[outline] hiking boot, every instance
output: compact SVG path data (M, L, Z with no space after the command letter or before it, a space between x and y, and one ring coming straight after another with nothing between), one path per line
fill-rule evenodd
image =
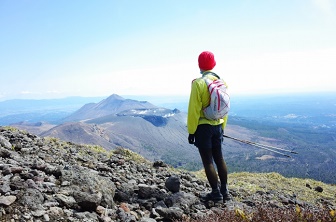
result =
M229 192L227 185L224 185L223 187L222 185L220 191L223 197L224 202L225 201L228 201L232 199L232 198Z
M223 195L222 194L223 198L224 201L228 201L232 200L232 198L230 194L228 193L227 193Z
M204 201L222 202L223 201L223 197L221 193L218 191L213 191L209 193L208 193L205 195L201 196L201 200Z

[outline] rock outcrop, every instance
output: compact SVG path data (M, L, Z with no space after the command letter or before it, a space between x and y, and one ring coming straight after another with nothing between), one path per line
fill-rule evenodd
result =
M237 190L230 190L233 197L238 197L244 201L233 200L224 204L204 203L199 200L200 194L209 190L206 181L200 179L190 172L174 170L162 162L149 162L131 151L123 149L109 152L97 146L81 145L63 141L53 138L44 138L11 128L0 127L0 221L131 221L139 221L146 222L184 220L188 218L201 218L217 212L232 210L237 206L247 209L251 209L261 202L277 208L301 206L306 207L314 207L302 201L298 201L294 197L284 196L275 201L274 192L258 192L250 196L245 196Z

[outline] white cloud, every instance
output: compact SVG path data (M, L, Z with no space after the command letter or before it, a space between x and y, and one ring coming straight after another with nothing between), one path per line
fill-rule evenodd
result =
M328 19L332 19L334 22L336 17L335 12L335 1L333 0L312 0L312 3L325 15Z
M36 94L34 92L28 91L22 91L19 93L25 95L30 94Z
M226 71L226 76L231 92L240 93L283 92L306 91L318 91L335 90L336 81L332 77L336 72L336 66L335 62L336 56L336 49L329 49L327 50L321 50L294 52L279 53L263 54L246 57L237 58L234 60L226 61L227 66Z
M58 90L49 90L45 92L48 94L61 94L64 93Z
M331 12L332 6L332 1L330 0L311 0L313 1L313 5L314 4L320 9L325 12Z

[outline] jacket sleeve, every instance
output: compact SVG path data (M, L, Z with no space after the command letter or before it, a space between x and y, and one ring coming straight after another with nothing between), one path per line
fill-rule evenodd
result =
M228 116L227 114L223 119L223 121L224 121L222 125L222 129L224 130L227 124Z
M194 134L197 128L201 114L200 113L202 109L202 104L200 92L200 88L196 81L193 81L192 84L190 96L189 100L188 111L187 123L188 131L189 134Z

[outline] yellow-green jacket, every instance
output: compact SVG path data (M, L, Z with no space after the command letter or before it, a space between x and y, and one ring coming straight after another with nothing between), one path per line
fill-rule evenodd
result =
M204 124L217 125L222 124L223 129L225 128L227 121L228 116L226 115L223 119L215 120L210 120L205 118L203 113L203 109L207 107L210 103L210 94L207 87L205 81L201 78L208 74L207 78L214 80L218 78L212 75L208 75L209 71L203 72L202 77L196 79L192 81L192 84L190 96L188 110L187 125L189 134L194 134L196 130L198 125Z

